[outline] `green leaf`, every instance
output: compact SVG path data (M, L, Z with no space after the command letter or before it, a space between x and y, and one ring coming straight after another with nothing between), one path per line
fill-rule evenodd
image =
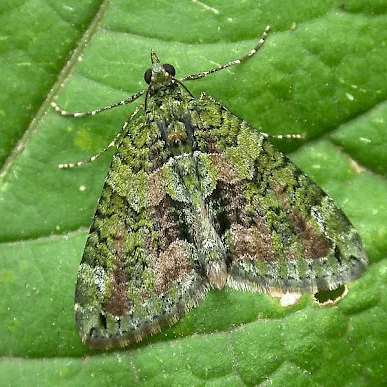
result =
M387 363L387 335L385 327L387 316L387 228L386 224L387 194L386 88L387 80L387 4L381 0L352 0L339 7L337 2L327 0L318 2L228 1L107 1L44 1L2 1L0 21L1 117L0 160L3 164L0 177L0 356L0 385L22 386L83 385L209 385L287 385L314 386L383 385ZM364 276L349 286L349 294L333 308L320 308L305 294L299 304L285 308L267 295L231 291L211 291L203 302L176 325L141 343L117 352L102 353L89 351L80 344L73 317L73 299L76 274L90 222L111 158L111 153L84 168L62 171L56 167L60 162L73 162L88 158L110 142L135 106L118 108L94 117L71 119L59 116L48 106L53 98L67 110L86 111L118 101L144 88L143 73L150 66L149 53L152 47L163 61L175 65L178 77L210 69L246 53L253 47L268 23L273 29L261 51L248 62L186 85L197 96L204 90L233 112L262 131L275 134L307 133L307 141L275 143L338 202L360 233L371 264Z

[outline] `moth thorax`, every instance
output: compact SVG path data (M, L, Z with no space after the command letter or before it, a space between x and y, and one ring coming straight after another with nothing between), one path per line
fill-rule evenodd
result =
M183 142L187 139L187 134L184 132L173 132L168 135L168 139L169 143L173 143L177 144Z
M170 130L168 134L168 142L172 144L176 144L181 143L186 141L187 137L186 129L185 125L182 122L178 121L169 127Z

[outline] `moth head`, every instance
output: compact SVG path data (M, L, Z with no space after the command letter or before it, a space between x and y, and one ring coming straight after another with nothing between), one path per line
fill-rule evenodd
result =
M159 59L156 53L151 49L151 56L152 68L149 68L144 74L144 79L147 84L154 83L163 83L168 80L175 77L175 69L172 65L168 64L161 64Z

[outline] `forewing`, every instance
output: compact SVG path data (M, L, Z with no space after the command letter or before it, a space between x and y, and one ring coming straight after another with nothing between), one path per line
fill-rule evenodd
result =
M198 143L202 151L215 153L219 179L217 190L217 196L221 202L223 213L221 224L222 235L230 250L227 262L229 276L228 284L234 288L267 291L274 289L289 290L314 291L318 289L333 289L358 277L366 269L367 259L358 234L340 208L327 194L284 155L273 147L266 137L229 112L209 96L202 94L200 101L200 109L196 119L203 129L198 133Z
M158 140L156 125L146 124L139 118L131 126L130 134L125 137L113 159L91 227L78 273L75 300L75 311L77 324L83 343L92 348L107 348L125 345L129 343L139 341L144 337L159 331L161 327L175 322L204 296L206 289L206 282L195 272L195 251L182 234L184 227L178 202L172 200L163 190L159 166L165 162Z

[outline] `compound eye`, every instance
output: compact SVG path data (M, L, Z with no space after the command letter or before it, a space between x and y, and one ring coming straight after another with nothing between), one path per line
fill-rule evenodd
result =
M175 76L175 69L172 65L168 64L163 64L163 66L164 70L170 75L173 76Z
M147 84L150 84L152 76L152 69L148 69L144 74L144 79Z

